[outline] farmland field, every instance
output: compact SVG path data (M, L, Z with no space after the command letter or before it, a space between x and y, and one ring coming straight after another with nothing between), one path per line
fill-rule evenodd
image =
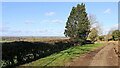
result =
M2 37L2 41L0 41L0 42L4 42L2 43L7 42L21 41L34 42L49 42L54 41L52 42L56 41L65 40L70 38L60 37Z
M58 37L59 38L54 37L56 38L39 38L39 40L34 40L33 42L33 39L29 40L29 41L25 39L23 39L27 41L10 40L12 41L10 42L8 42L9 40L1 42L2 44L2 65L3 67L10 66L16 66L30 62L38 59L41 58L48 56L54 53L59 52L63 50L68 49L70 47L74 46L72 41L71 43L70 40L68 38L66 39Z
M2 60L2 65L3 67L10 66L17 66L21 65L26 66L32 66L30 65L36 66L40 64L40 66L52 66L56 65L63 66L66 64L64 63L70 62L75 58L80 56L84 54L89 52L90 51L105 45L105 43L88 44L82 46L75 44L75 42L70 40L67 38L63 38L57 37L59 38L39 38L39 40L34 40L33 42L33 39L25 41L16 41L16 40L9 42L2 42L2 57L3 55ZM24 40L26 40L25 38ZM34 61L36 62L33 62Z

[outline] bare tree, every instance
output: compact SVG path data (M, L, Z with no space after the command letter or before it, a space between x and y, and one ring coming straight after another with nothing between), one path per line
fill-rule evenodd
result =
M102 35L103 31L103 27L102 26L99 22L98 20L97 22L97 18L96 15L92 14L89 14L88 18L90 22L91 26L91 30L92 28L96 28L97 32L98 30L98 35Z
M89 14L88 18L90 22L91 26L97 23L99 22L96 20L96 15L90 14Z

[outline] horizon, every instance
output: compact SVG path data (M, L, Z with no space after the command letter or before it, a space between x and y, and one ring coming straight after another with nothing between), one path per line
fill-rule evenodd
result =
M0 36L3 37L47 37L45 38L50 37L64 37L66 36ZM68 37L66 37L66 38L67 38Z

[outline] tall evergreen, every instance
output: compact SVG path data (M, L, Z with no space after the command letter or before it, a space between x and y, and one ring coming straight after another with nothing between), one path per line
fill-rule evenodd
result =
M71 12L70 13L70 14L66 23L65 29L66 28L64 33L66 37L68 37L72 38L76 40L82 44L85 43L86 40L90 31L90 23L88 19L87 14L85 10L85 4L82 3L81 5L79 4L78 3L77 7L73 7Z

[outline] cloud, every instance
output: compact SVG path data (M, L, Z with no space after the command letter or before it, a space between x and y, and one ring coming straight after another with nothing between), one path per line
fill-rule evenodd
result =
M111 31L111 32L118 29L118 24L117 24L115 25L114 25L108 29L106 29L104 30L104 34L106 34Z
M113 28L118 29L118 25L119 27L120 25L117 24L113 26L115 27Z
M11 33L22 33L22 31L20 30L15 30L11 31Z
M3 24L9 24L9 22L3 22Z
M54 12L48 12L44 15L49 16L51 16L55 14Z
M26 31L23 32L25 33L32 33L34 32L30 30L26 30Z
M60 33L64 33L64 32L66 28L62 28L61 30L60 28Z
M8 27L2 26L4 27L0 27L0 31L3 32L7 32L9 29L9 27Z
M33 23L34 22L30 21L26 20L28 21L24 21L25 24Z
M114 25L110 28L110 30L114 30L118 29L118 24Z
M44 33L49 31L46 29L42 29L44 30L37 30L36 32L40 33Z
M53 23L62 23L62 21L57 19L56 20L52 20Z
M42 20L41 23L62 23L64 21L56 19L54 20Z
M48 23L50 21L48 20L43 20L40 22L44 23Z
M104 14L109 13L110 13L111 9L106 9L104 12Z

